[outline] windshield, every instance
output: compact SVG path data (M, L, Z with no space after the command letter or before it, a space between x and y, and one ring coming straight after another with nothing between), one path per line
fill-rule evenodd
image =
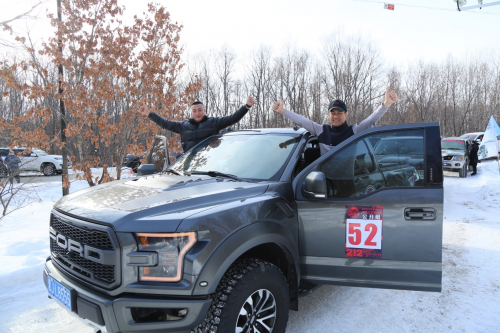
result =
M271 134L258 135L254 134L239 134L216 137L211 137L205 140L195 147L187 152L179 159L172 164L169 169L172 169L180 173L190 173L196 171L201 171L205 172L212 171L233 175L243 179L254 180L265 180L274 181L278 180L282 173L290 156L297 144L300 138L289 135Z
M39 149L33 149L32 152L34 152L38 155L41 156L45 156L49 155L48 153L43 150Z
M416 139L392 138L386 140L382 139L376 147L374 153L377 155L423 155L423 138Z
M464 150L466 149L465 144L465 142L461 140L442 140L441 143L441 149L447 149Z

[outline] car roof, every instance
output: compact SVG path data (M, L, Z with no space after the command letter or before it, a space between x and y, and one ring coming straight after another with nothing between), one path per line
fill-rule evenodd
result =
M462 136L472 135L477 135L475 136L483 134L486 132L469 132L471 133L466 133L461 136L464 137Z
M223 134L225 135L229 135L250 134L284 134L297 135L301 135L307 132L307 130L303 128L299 128L296 130L293 128L262 128L260 129L247 129L231 131Z

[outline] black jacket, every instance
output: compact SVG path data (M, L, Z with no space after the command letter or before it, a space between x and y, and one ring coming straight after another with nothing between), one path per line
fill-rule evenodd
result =
M148 116L151 120L163 128L179 134L181 137L181 144L184 151L187 151L201 141L212 135L219 133L220 130L236 123L242 119L248 111L248 110L244 104L232 115L224 117L209 117L205 116L200 122L196 122L193 118L181 121L170 121L158 115L157 113L151 112Z
M478 161L478 149L479 151L478 143L474 143L476 144L472 145L472 148L469 154L470 162L473 163L477 163Z

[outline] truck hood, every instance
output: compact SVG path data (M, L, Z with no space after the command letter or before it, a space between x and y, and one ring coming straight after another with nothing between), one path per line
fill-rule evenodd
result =
M268 183L259 183L241 182L223 178L214 178L207 176L195 176L155 175L111 182L76 192L62 198L53 207L58 211L77 218L112 226L115 230L123 232L174 232L183 219L202 211L219 205L238 200L242 200L264 193L268 188Z

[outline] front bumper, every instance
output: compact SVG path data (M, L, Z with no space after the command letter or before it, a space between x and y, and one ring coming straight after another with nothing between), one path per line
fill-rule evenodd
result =
M55 166L57 171L62 171L63 167L62 160L60 163L56 163ZM72 165L69 161L68 164L68 169L72 167Z
M467 161L463 160L443 160L443 170L448 171L458 171L462 169L465 162Z
M76 309L72 314L77 316L86 323L104 332L172 332L192 329L200 324L205 317L211 304L212 299L166 299L149 295L131 295L112 297L98 292L72 280L60 273L49 259L45 265L43 276L46 287L48 287L47 275L49 275L57 281L74 290L74 297L76 297ZM186 309L186 315L177 320L138 322L134 319L132 312L137 308L176 309ZM60 302L53 298L60 305L65 308Z

